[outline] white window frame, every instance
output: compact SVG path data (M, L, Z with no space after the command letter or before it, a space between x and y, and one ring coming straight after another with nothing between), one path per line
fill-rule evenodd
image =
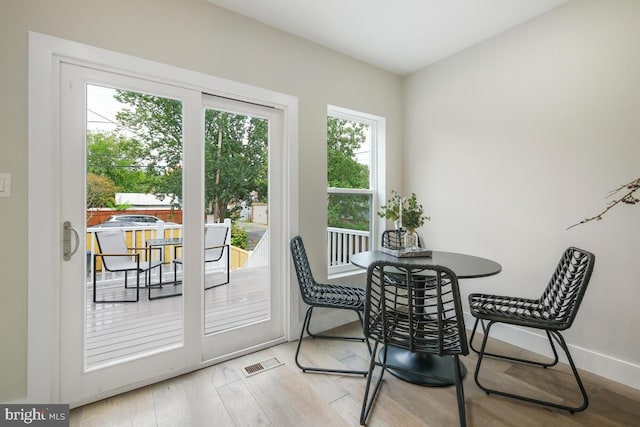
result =
M384 117L336 106L328 104L327 111L327 116L365 124L369 126L371 130L369 171L370 176L368 189L360 189L327 187L327 195L343 194L360 195L366 195L371 197L371 203L369 239L369 250L376 248L377 244L376 238L378 231L384 227L384 220L380 220L376 214L384 198L385 190L385 163L386 121ZM327 266L329 278L335 278L346 275L361 273L363 271L349 263L335 266L330 265L330 260L333 228L327 227ZM358 247L353 247L353 254L365 249Z

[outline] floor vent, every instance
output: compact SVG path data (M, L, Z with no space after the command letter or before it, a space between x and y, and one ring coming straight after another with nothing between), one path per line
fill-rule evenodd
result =
M274 357L261 362L260 362L247 366L243 367L243 372L247 378L249 377L265 371L266 370L274 368L283 365L284 363L280 361L277 357Z

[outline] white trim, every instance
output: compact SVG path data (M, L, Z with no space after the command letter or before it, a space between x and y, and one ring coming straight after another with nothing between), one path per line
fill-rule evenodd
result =
M58 401L59 353L59 339L58 316L60 279L60 209L58 193L59 179L58 162L52 161L59 151L59 125L56 119L59 109L59 68L61 60L86 66L94 66L113 72L136 70L139 76L204 92L271 106L282 110L285 118L285 149L287 153L285 169L289 175L286 179L290 191L285 191L287 220L283 237L289 238L298 232L298 195L297 188L298 166L298 99L293 96L115 52L29 31L28 100L28 249L28 331L27 394L24 402L41 403ZM292 291L285 303L289 333L298 316L291 316L291 309L297 314L298 306ZM285 289L290 290L291 276L289 257L283 257ZM52 256L43 257L35 248L50 248ZM43 220L42 211L51 213Z
M345 188L328 187L327 191L329 195L330 194L343 194L366 195L374 195L376 190L370 189Z
M567 343L577 368L640 390L640 366L623 360L618 359L577 346ZM551 352L547 337L532 330L503 324L497 324L492 327L490 337L538 354L551 357ZM470 313L464 312L465 323L470 331L476 320ZM563 353L560 349L558 352L561 362L568 363ZM476 338L476 349L481 342Z

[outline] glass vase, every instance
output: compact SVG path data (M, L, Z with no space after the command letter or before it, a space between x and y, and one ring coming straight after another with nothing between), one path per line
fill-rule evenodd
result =
M404 245L405 249L410 250L417 250L419 247L419 238L417 232L413 229L407 229L407 230L404 236Z

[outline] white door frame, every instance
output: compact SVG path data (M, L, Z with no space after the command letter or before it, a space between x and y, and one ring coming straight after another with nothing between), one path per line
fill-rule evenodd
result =
M58 196L60 188L59 155L60 151L59 128L59 76L61 59L115 72L122 71L168 83L176 83L204 92L271 106L282 110L284 115L285 184L284 203L285 226L281 238L284 243L298 232L298 101L296 97L200 73L30 31L29 36L28 154L28 341L27 392L26 403L59 402L59 332L60 264L62 258L60 204ZM291 276L290 258L288 252L281 257L285 284L286 339L299 328L297 291L290 286ZM151 383L163 379L159 377L147 381ZM130 389L145 385L133 384ZM170 376L182 374L177 371Z

